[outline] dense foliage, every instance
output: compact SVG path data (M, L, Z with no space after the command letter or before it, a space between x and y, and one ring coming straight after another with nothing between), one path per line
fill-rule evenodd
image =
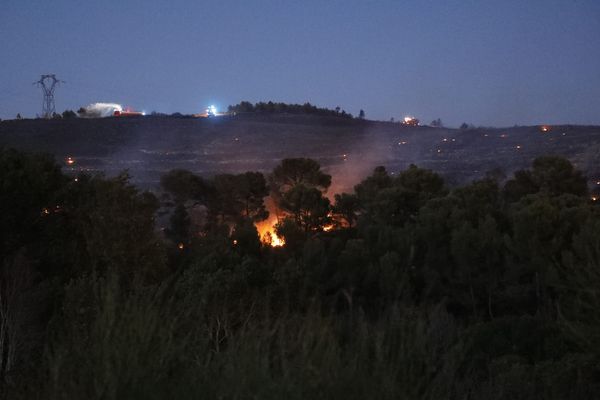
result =
M0 393L4 398L21 399L307 398L464 399L585 399L598 397L600 380L600 208L589 196L583 175L560 157L536 158L530 171L519 171L505 183L491 177L450 189L436 173L413 166L394 176L381 166L355 187L354 193L336 194L333 205L325 195L332 180L313 159L286 159L267 177L255 172L203 178L184 170L173 170L161 178L164 194L158 197L129 185L128 176L66 176L49 156L0 149L0 258ZM280 219L274 230L286 240L282 248L263 244L254 224L270 217L263 199L269 195Z
M309 103L299 104L291 104L279 102L274 102L270 101L266 102L259 102L254 104L247 101L243 101L238 104L228 106L228 112L233 113L279 113L302 114L312 114L326 116L338 116L346 118L353 118L352 114L348 113L337 106L334 110L325 108L318 107ZM362 118L364 118L364 111L362 111Z

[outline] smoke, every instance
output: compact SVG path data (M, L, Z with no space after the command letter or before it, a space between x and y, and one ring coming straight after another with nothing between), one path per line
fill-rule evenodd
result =
M415 138L418 132L414 129L404 128L400 129L396 126L376 126L365 129L360 135L355 136L353 140L342 141L339 145L340 153L337 158L337 162L331 164L323 169L332 176L332 184L326 194L332 202L335 194L344 192L352 194L354 186L370 175L376 166L385 166L388 171L393 174L406 168L410 163L417 162L421 157L421 146L417 145Z
M112 103L93 103L84 108L85 112L80 114L81 117L90 118L95 118L108 117L113 115L115 111L122 111L123 109L120 104Z

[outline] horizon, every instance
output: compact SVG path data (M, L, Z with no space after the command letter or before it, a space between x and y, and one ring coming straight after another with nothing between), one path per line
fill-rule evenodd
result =
M82 9L77 2L63 1L41 5L31 2L8 4L0 16L0 33L5 38L0 47L7 60L0 69L9 79L1 84L0 118L34 117L41 112L42 91L32 84L41 74L52 73L67 82L56 89L56 111L60 112L102 101L119 103L141 111L194 114L214 103L220 110L244 100L311 104L332 109L338 106L355 115L363 108L367 119L385 121L411 114L426 124L439 117L450 128L464 123L497 128L546 124L559 125L600 125L596 102L600 95L600 54L596 51L600 30L600 4L593 1L520 2L511 0L498 5L433 1L426 4L410 2L401 5L391 1L372 3L315 3L292 4L264 1L258 5L239 2L188 4L184 1L164 5L159 1L91 4Z

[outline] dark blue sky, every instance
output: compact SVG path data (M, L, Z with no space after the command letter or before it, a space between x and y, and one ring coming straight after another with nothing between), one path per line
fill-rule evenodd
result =
M58 1L4 0L0 9L0 118L13 118L19 112L30 117L41 111L41 90L30 84L43 73L53 73L68 82L56 91L57 110L75 109L93 102L116 102L148 111L193 113L212 103L222 107L244 100L269 100L301 103L306 101L331 108L339 106L356 115L361 107L371 119L387 119L412 114L427 122L438 117L454 127L464 121L478 125L497 126L544 123L600 124L600 0L550 0L268 1Z

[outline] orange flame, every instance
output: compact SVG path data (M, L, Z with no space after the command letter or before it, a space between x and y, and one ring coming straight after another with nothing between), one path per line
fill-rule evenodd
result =
M263 221L257 222L255 225L257 229L262 242L273 247L282 247L286 242L275 233L275 225L277 224L278 220L276 216L274 216Z

